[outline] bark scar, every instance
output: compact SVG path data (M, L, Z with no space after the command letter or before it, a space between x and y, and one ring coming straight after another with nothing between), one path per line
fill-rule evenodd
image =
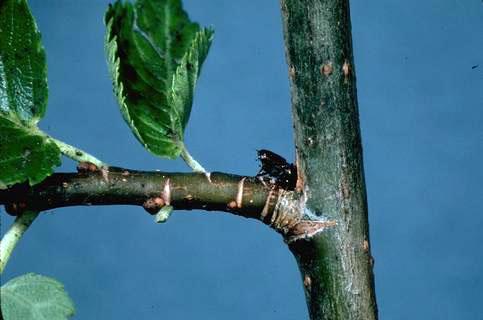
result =
M351 74L351 66L348 60L345 60L345 61L342 67L343 75L344 73L345 83L347 83L348 82L350 74Z
M311 286L312 282L311 278L307 273L304 277L304 281L303 282L304 286L306 289L306 290L310 292L311 290Z
M328 76L332 74L333 70L332 62L329 61L320 67L320 71L322 75Z
M206 172L204 173L209 183L212 184L211 176L211 172Z
M322 232L328 228L337 226L337 222L334 220L328 220L326 221L302 221L294 226L291 230L291 234L287 236L286 241L287 243L291 243L298 240L311 238L317 234Z
M273 194L273 190L274 189L270 190L266 200L262 211L260 215L260 220L263 221L265 220L266 216L267 216L271 201Z
M286 242L291 243L298 240L309 239L313 237L317 234L337 225L336 221L332 220L306 212L305 203L305 197L298 194L292 191L279 190L278 198L275 207L271 216L270 221L263 221L283 235ZM267 200L266 206L269 201Z
M296 192L302 192L305 184L305 178L303 170L301 168L301 164L299 160L299 154L297 151L296 156L296 161L295 163L297 171Z
M236 198L236 204L237 208L242 208L242 203L244 188L244 182L246 178L247 177L244 177L239 181L238 186Z
M165 205L170 205L171 195L170 179L168 177L165 182L162 194L162 198L164 201Z
M105 182L109 182L109 169L106 167L101 167L100 171L103 179Z
M148 198L143 204L143 208L150 214L153 215L157 213L165 204L163 199L159 197Z

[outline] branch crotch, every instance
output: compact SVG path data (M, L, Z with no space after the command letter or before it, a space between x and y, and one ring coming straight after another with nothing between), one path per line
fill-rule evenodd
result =
M306 199L303 194L293 191L287 191L280 189L277 192L277 199L271 215L265 217L262 221L270 226L278 232L282 234L287 243L291 243L298 240L305 239L309 239L328 228L333 227L337 224L335 220L328 220L323 217L314 215L307 210L305 205ZM270 202L270 195L266 200Z

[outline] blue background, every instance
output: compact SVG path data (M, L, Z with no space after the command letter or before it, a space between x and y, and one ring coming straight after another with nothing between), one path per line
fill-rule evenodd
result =
M417 1L380 0L376 1L352 1L353 34L370 216L371 238L375 260L376 288L381 319L483 319L481 308L483 285L483 160L483 3L479 0L437 0ZM140 207L80 207L54 210L40 217L19 244L1 281L28 272L34 272L55 277L63 282L77 305L77 319L302 319L307 317L302 287L295 261L279 236L260 223L221 213L176 212L166 225L157 225ZM185 0L185 6L193 20L216 28L215 39L199 83L186 141L193 155L208 169L250 175L257 173L256 149L267 148L292 159L294 151L291 125L290 100L278 1ZM120 116L112 91L103 51L104 26L102 20L108 1L75 1L31 0L30 4L42 32L48 59L50 95L48 112L41 125L49 134L86 150L110 164L145 170L187 171L183 162L161 160L146 152L134 138ZM2 210L2 233L13 219ZM61 170L73 170L74 163L67 159Z

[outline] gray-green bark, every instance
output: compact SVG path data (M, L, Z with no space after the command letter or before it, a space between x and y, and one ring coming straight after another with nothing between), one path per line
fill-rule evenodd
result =
M323 230L305 240L290 243L290 248L296 258L302 275L310 316L312 320L327 319L377 319L377 314L369 239L366 193L365 189L352 48L349 4L349 0L281 0L281 5L287 58L292 95L292 105L299 176L298 187L305 197L302 209L316 220L332 221L334 226Z

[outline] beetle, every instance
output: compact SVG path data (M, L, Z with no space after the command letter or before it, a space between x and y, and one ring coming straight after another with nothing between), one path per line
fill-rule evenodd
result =
M257 150L258 159L261 163L261 168L257 175L258 178L264 183L268 183L273 187L277 187L288 190L294 190L296 185L297 177L297 169L295 165L287 162L285 158L271 151L265 149Z

